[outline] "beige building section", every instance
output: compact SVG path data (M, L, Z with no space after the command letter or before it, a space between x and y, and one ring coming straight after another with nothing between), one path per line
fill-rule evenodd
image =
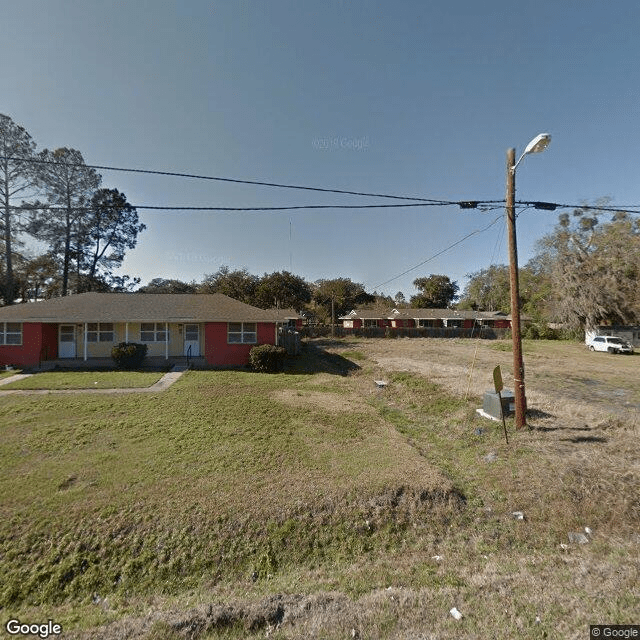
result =
M148 348L147 355L151 357L179 357L185 355L185 323L167 323L169 334L169 341L168 348L164 341L142 341L141 336L141 324L147 323L133 322L127 323L113 323L113 341L86 341L86 358L111 358L111 351L114 346L122 342L133 342L146 344ZM85 358L85 330L91 335L94 325L90 323L76 323L75 328L75 334L76 358ZM197 324L199 339L199 355L204 354L205 347L204 342L205 335L203 323L189 323L192 326ZM158 330L164 330L165 323L148 323L155 325Z

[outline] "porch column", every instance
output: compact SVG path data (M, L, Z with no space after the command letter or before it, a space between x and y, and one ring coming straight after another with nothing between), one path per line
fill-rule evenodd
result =
M83 346L84 348L84 361L88 360L87 359L87 331L88 325L85 321L84 326Z
M169 354L169 335L168 322L165 322L165 359L168 360Z
M125 342L128 343L129 341L128 321L125 324Z

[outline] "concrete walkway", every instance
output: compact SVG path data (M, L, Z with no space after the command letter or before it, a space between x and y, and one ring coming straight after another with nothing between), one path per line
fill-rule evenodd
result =
M114 394L137 393L152 393L161 392L167 389L173 384L182 376L186 369L180 366L176 366L169 372L164 375L155 383L149 387L133 388L97 389L53 389L49 390L45 389L29 390L22 389L0 390L0 396L15 395L35 395L58 394ZM33 374L17 374L1 380L0 381L0 386L32 376Z
M29 377L33 375L34 374L15 374L6 378L0 379L0 385L3 385L18 381Z

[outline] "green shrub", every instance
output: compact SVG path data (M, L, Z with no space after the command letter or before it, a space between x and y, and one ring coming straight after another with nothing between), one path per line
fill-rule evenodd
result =
M523 338L530 339L535 339L552 340L559 339L559 331L548 327L546 323L532 323L525 327L522 333Z
M146 356L148 348L146 344L132 343L122 342L112 348L111 356L119 369L135 369L139 367Z
M283 365L286 354L285 348L267 344L254 347L250 350L249 358L251 367L256 371L272 373L281 370Z

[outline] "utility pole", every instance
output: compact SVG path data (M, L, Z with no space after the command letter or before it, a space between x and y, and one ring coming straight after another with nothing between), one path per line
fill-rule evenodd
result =
M516 230L515 203L515 148L510 148L507 152L507 175L506 208L510 265L511 322L512 331L515 409L515 419L516 429L523 429L526 423L526 412L525 377L521 336L519 284Z

